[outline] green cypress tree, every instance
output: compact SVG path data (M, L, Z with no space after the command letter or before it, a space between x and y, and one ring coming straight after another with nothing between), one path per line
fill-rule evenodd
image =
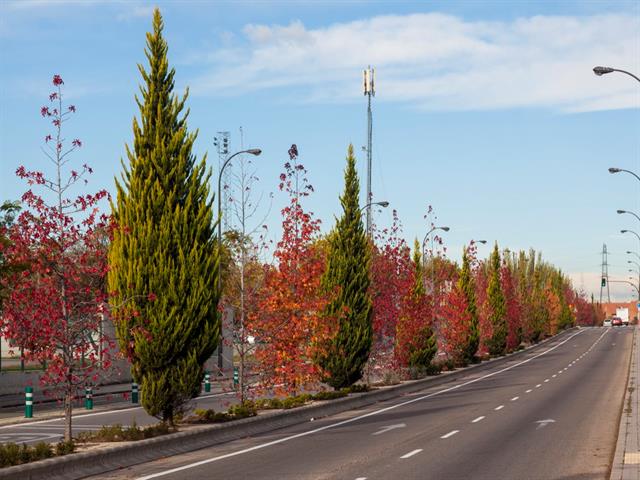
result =
M463 252L461 273L458 282L458 287L463 293L465 297L467 305L465 310L470 316L469 335L463 353L463 358L466 363L471 363L475 361L475 356L480 342L479 319L477 308L475 290L476 286L471 271L470 262L466 247Z
M179 100L173 93L175 70L168 67L167 44L162 35L163 23L160 11L155 9L153 19L153 33L147 33L146 55L149 62L149 71L138 65L145 84L140 88L142 99L136 98L140 113L140 124L136 118L133 123L134 140L132 151L127 145L128 167L123 163L122 181L116 179L117 199L112 208L117 228L109 251L110 269L108 279L116 320L116 334L121 348L131 360L133 378L141 385L141 402L148 413L170 423L186 402L198 394L203 374L203 366L217 345L220 327L217 311L218 289L216 278L219 261L214 236L212 200L207 186L211 173L206 168L204 157L199 163L191 152L197 133L187 133L188 110L182 114L188 92Z
M353 146L349 144L345 174L345 189L340 199L343 210L342 215L328 239L328 249L327 268L322 280L323 287L334 297L327 307L327 315L338 319L337 333L318 357L317 362L325 374L325 382L337 389L350 386L360 379L372 345L372 304L369 293L371 256L369 243L362 222L359 200L359 181L355 166Z
M490 320L493 330L492 337L488 340L489 353L492 355L501 355L505 353L507 336L508 331L506 317L506 300L501 286L500 275L501 262L497 243L496 243L490 259L490 274L489 283L487 289L487 298L490 309Z

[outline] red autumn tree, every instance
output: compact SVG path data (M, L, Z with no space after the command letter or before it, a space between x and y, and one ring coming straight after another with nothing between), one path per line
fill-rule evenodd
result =
M93 171L86 163L76 170L70 167L70 154L83 145L77 138L68 143L63 134L62 127L76 110L73 105L65 106L62 90L63 80L58 74L53 77L54 90L49 97L51 105L42 107L41 115L53 124L53 133L46 136L43 151L54 167L52 172L29 170L22 166L17 169L17 176L27 181L29 188L21 197L26 209L21 213L11 231L10 238L12 243L9 254L15 262L27 264L29 268L7 279L12 289L5 306L1 333L13 343L24 348L26 358L42 362L46 367L40 381L51 393L64 400L65 418L65 440L70 441L72 437L71 425L72 401L79 387L96 382L102 371L110 366L109 351L113 342L104 335L102 324L106 299L104 281L107 268L106 261L107 218L99 213L97 203L108 195L104 190L91 194L77 193L76 197L71 196L74 189L86 182L85 177Z
M465 354L471 329L471 315L467 309L467 300L464 293L457 283L447 294L445 302L441 307L440 339L443 351L454 361L456 365L464 365L465 361Z
M371 279L370 292L373 304L373 312L372 321L374 340L369 362L369 369L388 371L395 368L394 355L396 328L402 302L412 283L410 251L405 241L401 236L401 226L396 209L392 211L393 221L391 227L379 230L374 226L374 241L371 271Z
M416 239L412 262L411 287L402 300L396 332L396 345L395 354L400 366L407 368L412 375L425 373L437 351L438 346L435 332L433 328L433 321L431 308L425 290L423 280L423 272L419 242Z
M312 192L313 188L306 178L306 168L297 162L298 154L296 144L289 149L290 161L285 163L285 172L280 175L279 189L286 192L289 197L289 203L283 210L282 237L277 245L275 253L276 266L266 267L264 287L260 293L257 310L249 314L247 329L255 338L257 346L255 355L263 385L288 394L296 393L304 386L319 380L320 373L312 360L316 355L318 346L333 334L333 322L323 315L329 299L321 291L320 280L325 267L325 259L314 241L318 237L320 221L304 210L301 200Z

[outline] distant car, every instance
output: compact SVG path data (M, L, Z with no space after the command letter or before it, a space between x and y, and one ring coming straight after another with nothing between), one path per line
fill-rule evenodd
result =
M612 322L612 326L622 326L623 324L622 319L619 317L613 317Z
M611 327L612 325L612 321L610 318L606 318L603 323L603 327Z

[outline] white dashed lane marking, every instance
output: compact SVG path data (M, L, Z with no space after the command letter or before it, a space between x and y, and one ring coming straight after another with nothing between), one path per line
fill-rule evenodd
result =
M458 431L460 430L454 430L440 437L442 439L446 439L460 432Z
M423 449L416 449L400 457L402 459L406 459L411 457L423 451Z
M478 417L471 422L472 423L476 423L484 419L486 417L484 416L480 416Z

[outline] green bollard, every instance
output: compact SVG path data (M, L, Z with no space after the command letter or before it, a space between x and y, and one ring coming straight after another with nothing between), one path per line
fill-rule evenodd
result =
M209 392L211 391L210 376L209 372L207 371L204 376L204 390L205 392Z
M93 408L93 402L92 387L87 386L85 389L85 409L88 410L92 410Z
M131 400L133 404L137 404L139 401L138 384L134 382L131 387Z
M239 372L238 367L234 367L233 374L233 381L234 389L238 387L239 383Z
M25 418L32 418L33 416L33 388L29 386L25 388Z

